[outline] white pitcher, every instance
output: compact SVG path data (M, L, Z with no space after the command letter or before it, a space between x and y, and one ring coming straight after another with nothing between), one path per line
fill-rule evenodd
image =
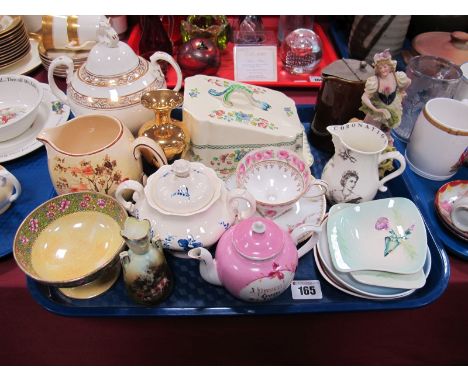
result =
M378 127L362 122L355 122L342 125L327 126L327 130L331 133L335 150L335 154L325 166L321 178L328 183L329 187L326 195L331 204L344 202L351 203L358 203L373 200L378 190L384 192L388 189L383 184L403 173L406 167L405 158L397 151L382 154L388 143L387 137ZM379 180L379 163L389 159L395 159L400 163L400 167L395 171Z

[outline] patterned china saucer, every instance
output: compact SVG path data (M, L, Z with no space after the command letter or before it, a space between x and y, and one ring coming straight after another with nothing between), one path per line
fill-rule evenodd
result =
M289 233L290 233L298 226L305 223L308 223L316 225L320 225L325 215L326 209L326 200L324 195L315 198L303 197L296 202L290 210L279 216L273 219L277 224ZM236 181L235 174L226 180L225 183L228 190L232 189L236 187ZM303 242L311 236L311 233L300 238L299 242ZM257 211L254 216L262 216Z
M451 214L453 204L461 197L468 194L468 180L456 180L447 183L440 187L436 194L434 201L434 205L439 218L444 224L448 230L462 240L468 241L468 234L460 230L452 223Z
M31 127L22 134L12 139L6 141L0 142L0 163L12 160L23 156L44 145L35 138L43 128L51 128L62 124L67 121L70 113L70 108L62 103L51 93L49 85L43 83L44 94L37 117Z

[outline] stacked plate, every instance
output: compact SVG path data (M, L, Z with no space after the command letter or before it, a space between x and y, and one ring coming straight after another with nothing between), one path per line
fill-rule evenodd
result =
M40 57L43 65L48 72L51 62L56 58L62 56L66 56L70 57L73 61L74 65L74 71L76 71L81 65L85 63L87 59L90 52L89 50L66 50L54 49L46 50L41 42L38 48ZM54 75L61 77L66 77L66 66L62 65L55 68Z
M323 223L315 251L315 261L320 273L332 285L344 292L357 297L376 300L392 300L405 297L424 286L431 267L431 256L427 243L426 232L422 217L413 202L404 198L387 198L359 204L339 204L332 207L327 218Z
M5 15L0 17L0 69L13 65L18 61L28 54L31 48L29 38L23 22L20 16L11 16Z

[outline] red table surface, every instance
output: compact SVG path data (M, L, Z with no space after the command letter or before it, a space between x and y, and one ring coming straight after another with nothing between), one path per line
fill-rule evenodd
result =
M428 306L412 310L352 313L308 314L281 316L230 317L102 318L73 318L58 316L45 310L34 301L27 290L25 277L11 257L0 259L0 364L8 365L255 365L468 365L468 297L468 263L450 257L452 273L448 288L440 298Z
M48 312L34 301L27 288L25 276L16 265L11 254L0 259L0 364L6 365L263 365L468 365L468 263L450 256L451 276L448 287L442 296L430 305L417 309L394 311L286 315L278 316L110 318L76 318L64 317ZM311 103L303 101L317 96L315 91L297 89L284 91L299 103ZM40 81L47 82L46 72L40 69L30 74ZM59 81L59 86L64 87L64 81Z

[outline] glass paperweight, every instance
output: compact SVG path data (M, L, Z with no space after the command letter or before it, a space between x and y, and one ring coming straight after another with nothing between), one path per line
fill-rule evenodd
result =
M322 44L320 38L310 29L299 28L288 34L281 45L280 56L285 70L292 74L303 74L310 73L314 70L321 60L322 56Z

